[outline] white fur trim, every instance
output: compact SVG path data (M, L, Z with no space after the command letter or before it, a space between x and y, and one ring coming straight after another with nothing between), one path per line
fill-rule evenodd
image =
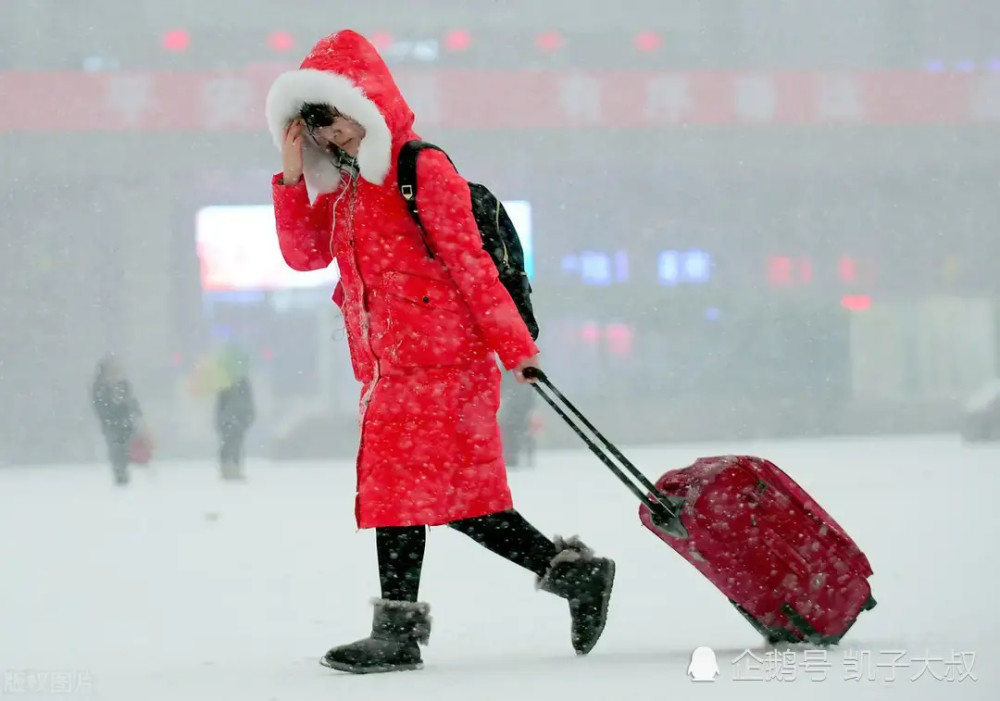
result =
M552 539L557 552L553 560L553 564L563 561L571 561L582 558L586 560L593 559L595 554L593 550L587 546L576 535L566 538L557 535Z
M403 616L412 626L410 633L415 641L424 645L428 644L433 620L430 614L430 605L425 602L414 602L390 600L374 597L371 601L375 611L375 618L373 622L373 636L379 628L383 628L395 618L399 626L398 616ZM394 616L388 612L402 612Z
M366 134L359 147L357 159L360 176L374 184L382 183L391 166L392 134L378 106L365 95L362 89L344 76L328 71L312 69L299 69L281 74L273 83L267 96L265 111L269 129L276 147L281 151L285 127L299 112L303 104L309 102L329 104L364 127ZM341 177L339 169L322 153L313 146L303 148L304 173L311 200L317 195L335 191L339 185Z
M545 590L549 586L551 573L559 564L581 560L589 560L594 558L595 552L579 540L578 536L572 536L566 539L556 534L553 540L556 553L551 560L547 572L542 577L536 577L535 588Z
M425 602L415 602L392 600L375 597L369 601L375 608L379 608L387 610L408 610L425 616L429 615L430 609L430 605Z

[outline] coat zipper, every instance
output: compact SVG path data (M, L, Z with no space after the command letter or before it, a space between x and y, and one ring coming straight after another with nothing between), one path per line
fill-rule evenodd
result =
M353 262L361 288L361 304L363 312L362 321L362 334L364 343L374 364L377 365L369 334L369 309L367 299L367 286L362 274L354 238L354 207L357 185L357 180L352 177L350 181L350 191L348 195L348 232Z
M362 458L365 445L365 420L368 408L375 390L381 378L380 365L371 344L369 322L369 309L367 299L367 287L362 274L354 238L354 206L357 184L356 179L352 176L350 182L350 191L348 197L348 232L352 258L354 266L361 288L361 305L363 313L361 324L363 341L372 363L373 371L373 376L371 381L360 400L359 415L359 442L356 461L356 481L360 486ZM356 494L355 501L355 511L356 523L360 521L360 505L359 498Z
M380 366L371 344L370 331L370 317L367 296L368 289L362 274L354 237L354 207L357 185L357 180L352 177L350 181L350 191L348 197L348 233L354 266L361 288L361 305L363 313L361 323L361 327L364 344L369 354L373 368L373 378L361 399L359 422L362 428L361 440L363 445L363 424L372 395L381 377Z

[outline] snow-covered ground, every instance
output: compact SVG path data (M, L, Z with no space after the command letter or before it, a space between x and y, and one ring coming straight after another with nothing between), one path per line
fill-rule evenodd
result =
M1000 699L1000 606L997 593L1000 479L1000 448L963 446L955 436L677 446L626 451L652 477L703 456L736 452L764 455L788 471L844 525L871 558L877 608L860 619L841 647L826 653L792 649L781 655L767 652L752 629L705 580L640 524L632 497L588 452L545 453L536 468L511 473L517 505L548 534L575 535L619 563L616 590L605 635L590 656L578 659L571 651L565 602L534 590L533 577L446 528L430 535L421 598L432 604L433 630L422 671L356 677L330 671L316 662L330 646L364 636L370 623L369 598L378 592L372 532L356 532L353 523L353 466L348 463L252 463L247 484L221 484L211 463L159 464L154 472L138 471L129 489L115 489L104 465L0 468L0 698L109 698L121 701L375 699L456 701L497 700L759 698L943 699L951 691L966 699ZM721 673L713 683L693 683L686 674L693 649L713 647ZM773 662L783 663L776 680Z

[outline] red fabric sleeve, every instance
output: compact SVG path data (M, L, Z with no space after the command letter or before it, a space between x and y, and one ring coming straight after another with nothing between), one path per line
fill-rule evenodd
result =
M310 204L304 179L293 185L283 185L281 172L272 177L272 196L275 212L277 236L283 258L292 269L300 271L311 271L325 268L332 263L332 255L330 250L331 226L330 195L322 195L314 204Z
M496 352L505 368L512 369L521 361L537 354L538 350L510 295L498 279L497 269L488 253L483 249L480 234L471 210L471 196L467 182L456 171L444 153L429 149L420 152L417 161L418 198L420 217L435 255L444 263L475 318L492 350Z

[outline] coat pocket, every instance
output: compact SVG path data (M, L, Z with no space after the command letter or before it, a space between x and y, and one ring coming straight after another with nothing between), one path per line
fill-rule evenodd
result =
M387 295L399 298L423 306L456 312L469 311L456 286L449 280L429 277L399 272L384 273L382 280L382 291Z
M400 366L426 367L462 364L471 349L479 345L478 333L471 312L451 281L396 272L384 274L380 292L385 308L385 322L383 341L383 357Z

